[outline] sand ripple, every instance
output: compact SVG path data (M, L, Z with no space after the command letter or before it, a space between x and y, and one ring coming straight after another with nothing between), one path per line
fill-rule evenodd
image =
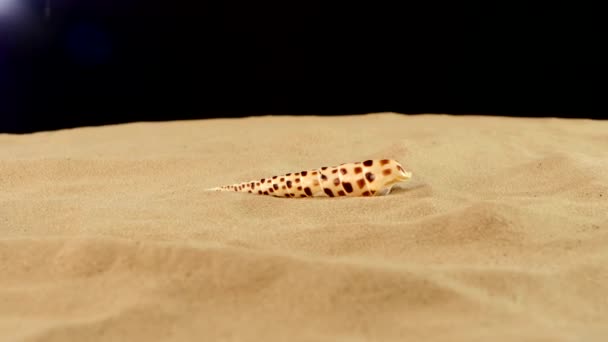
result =
M335 118L291 117L132 124L41 133L21 136L0 135L0 340L5 341L437 341L606 341L608 336L608 156L607 123L584 120L520 119L436 116L407 116L385 114ZM213 186L338 163L378 157L397 158L415 174L413 180L384 198L289 200L242 194L203 192Z

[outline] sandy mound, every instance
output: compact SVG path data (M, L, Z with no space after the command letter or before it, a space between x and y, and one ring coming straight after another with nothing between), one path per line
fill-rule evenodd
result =
M98 340L125 341L175 340L322 341L392 341L415 340L450 341L603 341L608 339L608 121L493 118L380 114L334 118L304 117L275 117L159 123L141 123L21 135L0 135L0 339L34 341ZM384 198L285 199L247 194L204 192L206 188L345 162L360 161L372 158L395 158L415 174L411 181Z

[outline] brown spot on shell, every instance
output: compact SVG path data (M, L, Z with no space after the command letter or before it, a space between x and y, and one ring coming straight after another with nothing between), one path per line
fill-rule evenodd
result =
M279 188L278 184L273 184L273 186L274 190L278 190Z
M310 188L309 187L305 187L307 188L304 188L304 192L307 194L305 195L312 196L312 192Z
M286 183L287 187L290 188L292 187L292 183L289 179Z
M335 178L333 182L334 185L337 186L340 184L340 180L339 178Z
M332 191L330 190L332 189L325 188L324 191L329 197L334 197L334 195Z
M338 190L338 195L341 196L345 196L346 195L344 191L340 190L339 192Z
M252 193L251 189L250 191L249 189L248 193Z
M332 169L332 174L334 174L338 172L338 169L334 169L333 171Z
M325 181L326 179L327 181L327 176L326 176L323 174L321 174L321 179Z
M273 194L274 190L273 188L269 188L268 190L271 194L272 192Z
M260 194L261 196L262 192L261 190L260 190L258 190L258 194Z
M322 167L321 170L325 170L329 167Z
M264 183L265 181L265 180L263 177L260 181L260 183Z
M302 176L306 176L307 175L307 171L302 171L301 174Z
M362 193L362 196L370 196L370 192L368 191L366 191Z
M298 190L302 191L300 190L302 190L302 186L298 186L297 189Z
M284 176L288 176L287 177L291 175L291 173L289 173Z
M283 184L282 189L286 189L286 186L284 185Z
M255 183L252 182L251 184L251 188L254 189L255 187Z
M315 179L313 182L313 186L319 186L319 181Z
M386 169L384 170L383 171L383 175L389 175L393 172L392 171L391 169Z
M273 176L272 179L276 179L277 177L278 176Z
M265 182L267 183L271 183L271 180L269 179Z
M371 193L372 195L376 193L376 191L375 190L371 190Z
M314 171L310 174L315 175L319 174L318 173L317 171Z
M296 173L293 175L298 176L299 176L299 173Z
M369 167L373 165L373 160L367 160L363 162L363 165L367 167Z
M296 178L295 181L296 183L300 183L300 178Z
M302 194L299 196L303 198L308 196L307 195L303 194Z
M388 164L390 161L386 159L384 159L380 161L380 165L382 166Z
M343 175L347 174L347 170L345 168L341 168L340 170L342 175Z
M362 172L362 168L360 167L355 167L354 171L357 175L358 174Z
M357 185L360 186L358 187L362 189L365 185L365 180L363 179L359 179L357 182Z
M366 178L370 183L374 181L375 177L375 175L373 173L369 172L368 171L365 175Z
M269 194L268 191L264 191L263 193L264 195L268 195Z
M352 185L348 182L343 182L342 184L343 188L347 191L345 192L351 193L353 190Z

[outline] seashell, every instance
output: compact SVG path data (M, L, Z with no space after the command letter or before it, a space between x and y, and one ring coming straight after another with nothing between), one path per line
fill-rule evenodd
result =
M411 172L405 170L398 161L391 159L382 159L380 160L367 160L363 162L345 163L332 167L326 167L264 178L257 180L207 189L207 191L223 191L240 192L289 198L357 196L381 196L389 194L394 184L409 180L412 176Z

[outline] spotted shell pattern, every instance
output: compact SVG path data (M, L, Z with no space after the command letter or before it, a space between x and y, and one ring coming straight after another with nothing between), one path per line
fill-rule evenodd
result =
M347 163L332 167L322 167L318 169L304 171L267 178L209 189L209 191L224 191L241 192L290 198L356 196L378 196L387 195L394 184L405 181L411 178L412 174L404 169L398 161L391 159L383 159L379 160L367 160L363 162Z

